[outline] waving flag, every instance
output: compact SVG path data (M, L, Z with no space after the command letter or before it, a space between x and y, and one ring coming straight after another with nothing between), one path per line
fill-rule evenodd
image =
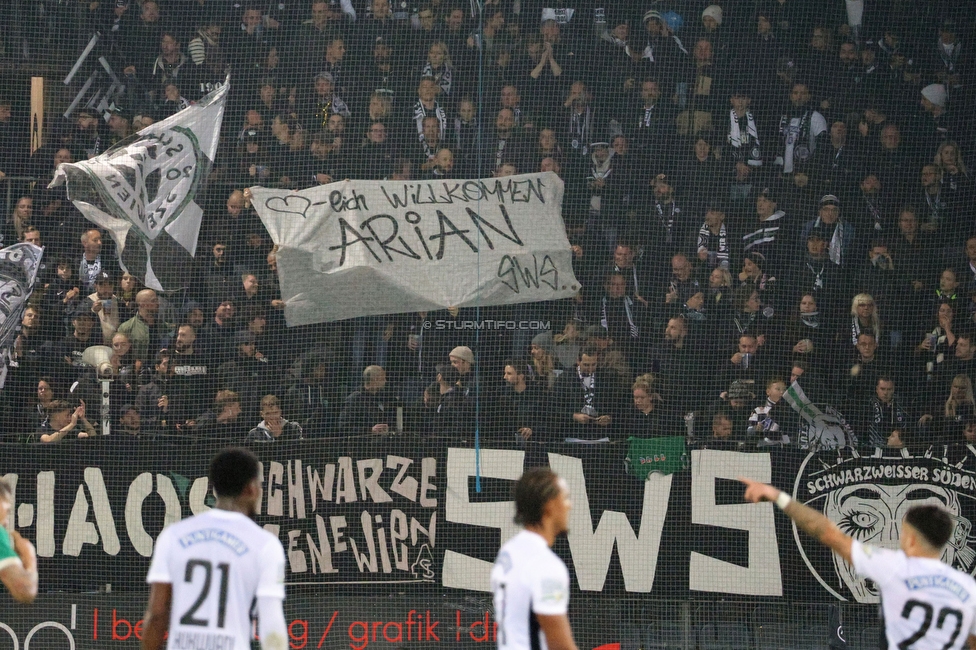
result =
M0 250L0 389L4 385L7 369L7 361L13 348L26 304L33 290L43 253L43 249L28 243L19 243Z
M195 253L203 212L195 200L210 171L217 147L228 85L219 88L198 103L142 130L98 156L87 161L60 165L50 186L66 183L68 197L87 219L110 232L117 245L120 261L125 270L137 277L148 287L163 291L183 288L188 285L190 263Z

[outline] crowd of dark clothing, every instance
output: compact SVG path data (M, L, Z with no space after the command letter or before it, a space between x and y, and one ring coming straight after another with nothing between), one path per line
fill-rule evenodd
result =
M263 440L403 432L525 440L597 440L682 435L720 448L851 447L914 449L976 441L976 402L973 395L976 310L976 229L973 224L976 73L973 18L962 3L864 0L655 1L634 9L587 0L464 3L319 0L263 4L122 0L90 3L82 25L103 35L100 46L127 83L106 112L85 106L52 125L48 142L30 157L9 100L0 100L1 173L43 179L20 192L4 222L3 245L26 240L45 246L45 267L10 356L2 399L5 436L44 442L100 432L100 385L88 347L105 344L112 373L110 419L116 433ZM402 180L503 176L554 171L565 183L563 217L582 291L570 301L361 318L335 324L287 328L277 283L275 251L243 188L255 185L300 189L348 178ZM107 234L91 228L59 188L44 188L58 164L92 157L230 80L230 92L218 156L203 197L205 216L186 291L156 296L120 267ZM821 437L806 405L836 416L842 436ZM487 321L519 321L521 330L471 329Z

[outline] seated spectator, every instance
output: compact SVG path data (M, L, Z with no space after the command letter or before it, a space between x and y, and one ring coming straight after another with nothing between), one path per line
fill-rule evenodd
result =
M732 438L736 440L744 440L751 415L756 404L755 384L739 381L733 381L726 390L721 393L713 408L717 407L728 411L732 420L733 426Z
M189 420L181 427L176 427L185 435L190 435L204 440L229 444L238 444L244 440L249 431L245 420L242 416L242 412L239 395L229 390L219 390L213 402L213 407L201 415L195 420Z
M719 374L718 386L729 386L734 380L743 381L757 386L763 384L770 369L771 361L767 361L764 347L759 347L756 335L745 334L739 337L736 350L730 357L728 362Z
M874 394L878 379L881 375L889 375L891 369L887 359L878 353L878 342L871 334L863 332L858 335L857 343L852 354L848 353L847 361L841 360L835 365L837 369L834 384L838 399L846 405L845 410L852 410L851 405L866 403Z
M854 248L857 241L854 226L841 217L841 202L837 196L828 194L821 198L818 216L804 225L801 234L801 241L806 239L810 232L816 229L820 231L828 243L827 253L829 260L842 268L850 267L858 256Z
M91 336L94 325L94 315L85 304L78 305L71 316L72 332L61 342L55 359L52 359L52 372L67 380L73 381L77 376L78 369L83 365L81 359L84 352L90 346L99 344L101 342Z
M554 396L552 428L555 434L565 437L569 441L584 441L593 442L608 441L622 429L618 421L620 414L620 403L619 386L612 376L598 370L598 352L594 346L589 345L580 351L576 369L564 372L557 381L553 391Z
M169 333L167 324L157 319L160 305L156 292L150 289L143 289L137 293L135 300L137 311L136 315L120 325L117 331L126 335L132 344L136 358L147 364L161 347L161 339Z
M862 446L869 449L878 448L902 448L908 445L912 438L913 421L896 393L894 380L887 376L880 376L877 381L875 393L867 405L861 407L862 412L858 430L863 433L861 437Z
M26 423L23 429L28 431L39 432L50 432L50 406L58 399L55 388L56 384L52 378L44 376L38 379L36 386L36 398L30 411L30 415L25 419Z
M124 404L120 410L121 416L119 422L120 426L118 429L119 433L124 436L141 437L147 437L147 434L142 430L141 423L141 418L138 409L132 404Z
M612 373L625 386L633 374L630 362L627 356L614 341L605 327L601 325L591 325L586 328L581 337L582 344L593 344L599 356L598 363L598 369ZM575 364L570 369L575 369Z
M738 440L733 435L733 422L731 414L727 410L719 409L712 414L709 421L710 428L706 437L697 438L696 442L699 448L726 451L738 451L743 447L743 442Z
M927 383L933 381L942 363L946 360L954 357L957 335L954 330L954 307L949 303L942 303L937 310L935 327L930 331L926 332L922 340L914 350L915 357L921 361L924 366L918 374L920 379L924 378Z
M87 296L89 306L91 311L96 314L104 343L109 346L120 324L119 301L115 298L113 276L107 271L102 271L96 276L95 285L95 292Z
M531 440L538 441L543 439L543 389L538 383L527 381L527 361L520 359L509 359L504 362L503 376L507 386L495 417L494 432L502 440L510 440L514 439L524 441Z
M798 420L795 412L789 404L783 401L783 396L787 389L785 382L781 379L770 379L766 386L766 399L764 404L755 408L749 419L749 425L746 431L747 435L755 441L756 446L760 448L769 447L777 447L789 445L798 429Z
M354 436L370 434L388 434L395 430L396 422L396 407L395 400L385 392L386 382L386 372L381 366L371 365L364 369L362 375L362 388L350 394L345 400L338 422L338 434L344 436Z
M954 352L937 365L932 383L933 390L938 394L944 394L948 392L952 379L960 374L968 376L972 381L976 376L976 345L974 345L974 332L963 330L956 335L954 348Z
M136 400L136 407L140 414L141 426L144 430L154 435L175 435L191 417L188 411L187 402L176 383L172 381L174 369L171 363L171 354L168 350L156 354L153 366L154 372L149 382L139 388Z
M647 316L646 307L628 294L628 284L626 276L620 272L611 272L605 277L603 294L598 305L593 320L608 330L610 336L619 346L626 358L634 358L643 348L641 334L647 335Z
M628 410L627 425L627 433L632 436L640 438L647 438L679 435L683 432L674 430L671 422L662 406L663 399L654 387L655 379L652 374L645 374L636 378L631 388L633 399L632 408Z
M952 379L949 392L944 402L940 404L939 399L934 401L918 421L918 445L927 445L959 444L965 440L964 432L967 424L976 418L976 398L974 400L973 385L968 376L960 375Z
M705 264L705 268L709 271L719 267L729 269L738 259L738 251L733 251L733 246L737 243L731 235L725 222L726 215L724 209L717 205L713 204L705 211L705 222L699 230L697 241L697 258Z
M305 439L302 427L296 422L289 421L283 418L281 409L278 399L275 395L265 395L260 402L260 412L261 422L247 434L247 442L273 442L281 440L288 441Z
M807 294L800 299L799 310L791 315L788 320L784 336L784 343L792 355L800 355L814 364L819 364L829 357L831 340L828 318L818 308L817 300L814 296Z
M849 326L838 330L839 350L843 353L849 350L848 345L856 346L862 334L870 335L874 340L877 347L887 350L887 341L882 335L882 322L875 301L870 294L861 293L854 296L851 303Z
M46 430L40 430L28 436L27 442L53 443L62 441L71 434L77 439L92 437L97 435L95 428L86 417L85 405L83 401L74 410L66 400L54 400L48 405L49 425Z
M549 332L533 336L530 348L530 365L522 370L529 372L527 379L531 384L535 385L544 392L548 393L554 385L558 374L556 370L556 361L553 354L553 338Z
M238 394L246 405L245 416L249 418L257 414L251 410L263 395L267 394L271 384L269 362L256 346L256 335L248 330L240 330L235 335L236 357L220 365L217 370L217 388L231 390Z

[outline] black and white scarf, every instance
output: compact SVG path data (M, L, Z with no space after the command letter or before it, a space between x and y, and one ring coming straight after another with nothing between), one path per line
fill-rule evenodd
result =
M442 65L438 70L434 70L432 65L428 60L423 69L421 75L422 77L432 77L441 89L445 96L451 96L453 71L452 68L446 65Z
M783 157L783 173L793 173L794 161L805 162L812 157L815 145L811 129L812 111L806 110L794 126L793 122L794 116L787 114L782 116L779 128L780 135L785 139L785 149Z
M666 231L666 243L671 245L673 238L673 227L680 214L680 210L673 201L669 202L669 212L665 216L664 208L659 201L654 204L659 218Z
M873 220L873 226L874 230L879 231L883 230L882 217L880 208L878 207L876 199L862 192L862 197L867 207L869 213Z
M859 336L862 332L861 324L857 316L852 316L851 333L852 344L856 345ZM875 331L872 329L863 333L868 333L875 338L876 342L880 343L879 333Z
M803 325L808 328L815 329L820 326L819 315L819 311L815 311L806 313L800 312L800 319Z
M426 117L433 116L438 119L441 139L443 140L447 125L447 114L443 107L435 101L433 109L428 109L424 106L422 101L418 100L414 105L413 116L420 141L424 142L423 127L423 122Z
M823 276L826 266L826 262L820 259L820 266L819 270L815 269L810 260L807 260L806 266L814 276L813 288L815 292L824 289L824 280Z
M586 106L585 110L581 113L577 113L574 109L570 109L569 130L571 138L571 146L573 150L583 155L589 154L589 144L591 138L594 117L592 107Z
M727 230L724 222L720 225L718 234L712 233L707 224L703 224L698 234L698 238L697 242L698 250L703 250L716 253L717 266L728 268L730 251L729 253Z
M86 286L89 291L94 290L95 282L96 278L102 270L102 265L101 256L99 255L90 263L83 255L79 268L79 277L84 279Z
M744 335L752 330L756 324L758 317L758 312L747 313L745 312L737 312L733 320L735 326L740 335Z
M656 106L656 104L650 107L644 107L643 112L643 117L639 121L638 129L651 127L652 120Z
M639 328L634 321L633 312L634 300L628 296L625 296L621 299L623 304L624 310L628 323L628 327L630 336L635 339L639 337ZM601 319L600 324L609 331L610 330L607 311L608 299L603 296L601 310Z
M947 48L940 42L938 47L940 58L947 71L951 73L955 72L955 67L961 53L962 48L962 44L958 41Z
M747 111L742 118L738 117L735 110L730 110L730 123L728 141L732 149L732 155L735 161L745 161L748 165L757 167L762 165L761 153L757 127L752 113ZM742 120L745 120L746 130L745 135L742 132Z
M595 408L595 395L596 391L595 380L595 374L584 376L577 365L577 373L583 389L583 401L584 407Z

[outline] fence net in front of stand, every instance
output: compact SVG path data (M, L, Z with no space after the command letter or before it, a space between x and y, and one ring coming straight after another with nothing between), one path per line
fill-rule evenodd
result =
M769 481L827 515L855 539L896 548L903 512L920 498L949 509L957 525L942 560L973 575L976 415L976 229L973 221L976 77L974 20L962 2L688 2L316 0L232 3L141 0L70 2L12 0L0 8L0 471L15 492L7 524L37 547L41 594L31 609L0 596L0 648L138 647L147 592L145 576L161 529L215 505L206 476L210 457L227 444L247 446L260 457L263 494L257 521L280 537L288 558L286 614L292 648L484 646L498 641L487 575L500 545L516 533L510 489L525 468L547 464L568 482L574 500L569 532L554 544L571 575L570 620L581 648L868 648L880 639L876 589L767 505L745 505L738 475Z

